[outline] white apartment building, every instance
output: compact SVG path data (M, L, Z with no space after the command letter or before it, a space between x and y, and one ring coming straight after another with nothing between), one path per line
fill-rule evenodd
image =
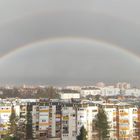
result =
M61 115L61 106L59 102L51 102L49 106L49 118L50 124L49 128L48 137L53 138L60 138L61 136L61 122L62 124L61 120L62 116Z
M130 83L122 82L120 82L116 84L116 87L122 89L130 89L131 87Z
M110 128L109 127L109 132L110 140L117 140L117 117L116 119L117 113L117 109L115 105L113 104L102 104L103 107L105 112L106 112L106 113L108 120L108 124Z
M49 125L49 107L48 103L43 102L45 103L40 103L39 108L39 133L41 137L45 136L45 138L48 134L47 131L49 127L50 123Z
M127 96L131 96L140 97L140 89L133 88L131 89L125 89L124 91L124 95Z
M93 119L94 121L96 114L97 116L98 111L98 107L94 104L79 104L77 108L77 134L79 134L80 130L80 129L84 124L84 126L88 132L88 136L87 134L88 140L92 140L93 138L93 132L94 134L93 129Z
M99 88L95 87L86 87L81 89L81 96L85 97L85 96L89 95L93 95L93 96L97 95L106 96L115 96L120 94L120 89L118 88L113 87L115 86L108 86L104 87L97 87Z
M122 140L125 138L126 139L131 140L136 139L138 140L139 138L138 134L135 132L139 129L137 125L138 121L138 108L135 106L131 106L133 105L118 103L120 104L117 104L119 116L118 118L119 120L119 127L118 125L119 131L119 139Z
M125 103L106 103L86 101L78 101L74 102L70 101L64 102L61 100L41 100L35 103L26 103L24 102L19 104L17 103L14 107L16 111L16 114L20 116L20 118L25 119L28 111L31 111L32 121L32 127L33 137L39 139L43 139L43 140L47 139L68 140L76 140L76 136L79 135L80 129L83 125L85 127L88 132L87 136L88 140L92 140L95 139L95 131L93 128L93 124L97 114L100 107L104 109L107 115L109 127L110 127L109 130L110 140L139 140L139 135L140 129L138 125L139 121L139 111L137 106L132 105ZM9 118L11 114L11 104L1 104L0 107L0 137L2 138L7 133ZM27 109L28 104L32 108L28 109Z
M116 104L103 104L101 105L104 109L107 115L108 119L108 123L110 128L109 131L110 136L110 140L139 140L139 138L138 134L139 128L137 124L138 122L138 108L135 106L124 103L120 103Z
M33 138L34 138L38 137L39 133L38 134L39 126L39 106L35 105L33 105L32 108L32 124Z
M101 89L101 95L104 96L115 96L120 94L120 89L118 88L113 87L115 86L107 86L99 89Z
M80 92L81 88L80 86L66 86L66 90L67 89L78 91Z
M60 99L64 100L75 99L80 99L80 93L60 93Z
M8 126L9 118L11 114L11 110L12 106L9 104L10 105L6 104L8 105L1 105L0 108L0 138L4 138L2 137L7 134L8 130Z
M101 95L101 91L100 88L94 87L85 87L81 88L81 96L85 97L89 95L93 95L93 96L97 95Z
M75 130L77 130L76 127L77 118L76 117L76 110L73 106L72 103L69 107L69 105L67 106L64 105L63 109L62 107L62 140L76 140L77 131Z

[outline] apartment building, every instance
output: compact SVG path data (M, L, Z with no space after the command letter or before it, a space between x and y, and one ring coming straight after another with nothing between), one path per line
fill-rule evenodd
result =
M83 101L76 100L76 101L69 100L63 101L65 100L54 100L42 99L34 101L18 103L18 102L14 104L14 106L16 113L19 117L21 121L26 122L24 123L30 122L29 126L32 130L24 138L30 137L31 132L34 139L41 139L43 140L48 139L55 140L53 139L62 140L76 140L76 136L79 135L80 129L83 126L83 124L89 134L87 136L88 140L92 140L98 137L96 132L94 128L94 120L96 120L96 116L99 108L103 108L107 115L109 127L109 132L110 140L138 140L140 132L140 110L137 106L126 103L99 103L87 100ZM0 106L0 138L7 134L9 118L11 114L11 108L12 108L11 104L2 103Z
M78 102L80 103L67 103L63 104L62 109L62 129L61 133L62 132L61 136L62 140L76 140L76 136L79 135L80 131L80 129L84 124L84 126L87 130L88 134L88 140L92 140L94 135L93 134L93 120L98 112L98 108L96 104L90 103L84 103Z
M116 96L120 94L120 89L113 86L108 86L100 88L101 90L101 96Z
M46 100L47 99L43 99L39 101L39 116L38 120L39 118L38 122L39 130L38 128L39 137L45 138L48 137L48 130L50 125L49 116L49 100L48 99Z
M85 87L81 88L81 96L85 97L89 95L93 95L93 96L97 95L101 95L101 91L100 88L94 87Z
M104 87L87 87L81 88L81 96L85 97L86 96L91 95L96 96L94 95L108 96L116 96L120 94L120 89L116 87L112 86L106 86Z
M77 124L76 121L77 123L76 109L74 105L72 104L67 104L66 106L65 104L62 108L62 132L61 130L62 134L62 139L65 140L76 140L77 131L76 126L77 128Z
M119 103L117 104L102 104L101 107L103 107L107 115L109 127L110 127L109 130L110 140L139 140L139 134L138 132L140 131L139 128L139 124L138 126L139 121L138 116L138 107L136 106L125 103Z
M60 93L60 99L65 100L76 99L80 99L80 93Z
M59 93L60 99L65 100L78 99L80 99L80 91L69 89L62 89Z
M93 120L95 120L95 116L97 115L98 111L98 106L96 104L90 103L85 103L83 104L78 104L77 109L77 115L76 113L77 117L77 129L76 127L77 131L77 135L79 134L80 130L80 129L84 124L84 126L86 129L88 133L87 138L89 139L87 140L92 140L94 136L93 125Z
M61 137L61 122L62 124L61 116L62 112L61 114L61 103L59 102L54 101L53 103L51 100L49 107L49 119L50 123L48 135L49 138L57 138L57 139Z
M5 137L3 136L7 134L8 130L8 126L9 118L11 114L11 110L12 106L9 104L1 104L0 107L0 138L1 138Z
M140 89L134 88L130 88L132 89L125 89L124 91L124 95L127 96L131 96L140 97Z
M118 109L117 115L118 127L117 125L118 129L118 136L120 140L126 139L127 140L139 139L139 136L137 132L139 131L139 129L138 124L137 126L139 120L138 119L138 108L135 106L134 106L127 104L123 104L121 103L117 105L117 111Z
M122 89L130 89L131 87L130 83L122 82L120 82L116 84L116 87Z

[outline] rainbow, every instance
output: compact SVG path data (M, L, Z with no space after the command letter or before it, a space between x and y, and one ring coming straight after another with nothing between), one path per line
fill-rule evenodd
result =
M127 46L118 42L117 43L117 39L111 41L106 38L94 35L94 38L93 36L88 34L90 31L91 30L87 30L85 33L85 29L82 33L78 31L80 30L81 32L84 27L86 30L86 26L85 24L78 30L77 31L78 34L75 35L75 31L72 35L73 36L69 36L69 31L63 34L59 33L57 37L52 37L57 35L57 34L51 32L51 36L49 33L42 36L38 40L38 36L31 36L35 38L35 40L34 41L29 39L28 42L24 42L22 45L17 43L18 44L12 44L13 49L1 55L0 56L0 60L2 60L6 59L11 56L11 55L16 54L20 51L29 47L33 47L34 45L39 44L45 42L45 43L62 41L69 40L77 40L82 42L83 41L85 42L94 44L95 43L103 44L104 46L109 48L111 49L115 49L116 51L120 51L121 53L125 55L129 58L133 58L133 60L140 62L140 57L138 53L127 49ZM41 16L40 20L45 23L45 26L50 27L52 31L54 26L55 27L57 25L53 25L49 26L46 25L47 23L45 22L43 17L48 17L47 19L50 20L48 19L53 17L55 19L56 14L58 14L57 16L61 17L62 20L64 15L62 14L65 12L56 12L52 11L48 12L44 11L39 12L41 13L35 13L37 14L31 13L31 15L23 17L18 17L18 18L13 20L13 21L7 21L7 23L10 22L9 24L11 24L15 26L17 23L23 26L19 26L19 28L25 27L29 25L30 22L33 24L30 19L35 19L40 16ZM102 16L107 17L105 18L107 21L111 21L109 23L115 19L114 17L110 17L110 16L97 13L91 13L89 10L86 14L82 14L81 19L82 18L83 19L87 17L87 14L90 16L94 17L94 16L98 18L96 19L99 23L103 20L100 20ZM4 26L6 25L6 22L4 25L3 23L2 29L7 29L7 30L12 32L12 30L9 30L8 26ZM117 19L122 27L127 24L122 24L126 22ZM63 26L59 26L55 28L62 29L63 29ZM16 34L14 40L18 39L18 34ZM24 23L26 20L25 25L20 24L20 23ZM91 21L89 19L89 22L91 22L95 23L91 20ZM80 25L80 21L77 20L77 21ZM115 28L116 25L111 25ZM19 31L20 34L22 34L22 31ZM78 12L78 18L81 14L79 14ZM4 46L3 42L1 45L2 46ZM71 25L69 25L65 27L69 27ZM98 25L95 25L95 27L98 27ZM8 39L8 34L6 34L6 35ZM26 35L27 33L23 35L27 36ZM71 26L75 24L73 22L73 24ZM61 23L61 19L60 22L58 23ZM36 26L34 27L39 27L37 26ZM123 30L126 31L126 30L127 29ZM57 32L59 31L60 33L59 29ZM36 32L35 32L36 34L38 33ZM122 35L125 36L125 34ZM8 46L10 44L9 42ZM51 16L49 17L50 14ZM16 19L16 23L15 21ZM47 38L46 36L47 34Z
M56 43L68 41L76 41L88 43L93 43L91 44L96 43L101 44L108 48L113 49L123 54L129 58L131 58L136 61L140 63L140 56L136 54L135 53L121 47L115 44L107 42L103 40L89 38L77 37L58 37L56 38L51 38L39 40L26 44L22 46L20 46L5 54L0 56L0 60L4 60L13 55L15 55L19 53L19 51L21 51L25 49L28 49L29 47L33 47L38 45L42 43L47 43L56 42Z

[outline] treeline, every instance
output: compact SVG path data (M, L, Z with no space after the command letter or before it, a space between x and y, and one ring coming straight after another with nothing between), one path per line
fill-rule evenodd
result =
M59 98L58 90L54 88L51 85L50 87L44 88L36 88L32 89L28 88L25 89L21 88L15 88L11 89L1 88L0 91L0 98L4 99L5 98L26 98L24 99L29 98L51 98L51 99L55 98Z

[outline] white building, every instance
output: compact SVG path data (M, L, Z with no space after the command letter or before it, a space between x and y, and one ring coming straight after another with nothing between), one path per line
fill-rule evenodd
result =
M122 89L130 89L131 87L130 83L122 82L120 82L116 84L116 87Z
M100 88L94 87L85 87L81 88L81 96L85 97L89 95L93 95L93 96L97 95L101 95L101 91Z
M93 138L93 132L94 134L93 129L93 119L94 121L96 114L97 116L98 111L98 107L94 104L79 104L77 108L77 134L79 134L80 130L81 127L84 126L88 133L87 138L88 136L88 140L92 140Z
M135 106L125 103L120 103L116 104L103 104L101 105L104 109L107 115L109 127L111 128L109 130L110 140L121 140L125 139L130 140L137 140L139 139L138 135L139 127L137 126L138 120L138 108Z
M118 88L113 87L115 86L108 86L106 87L100 88L101 90L101 95L104 96L115 96L120 94L120 89Z
M80 93L60 93L60 99L64 100L75 99L79 99L80 97Z
M79 86L67 86L66 89L75 90L76 91L80 91L81 89L81 87Z
M46 103L41 103L41 105L39 107L39 130L40 136L47 136L47 130L49 127L49 105L46 105Z
M124 95L127 96L132 96L139 97L140 95L140 89L133 88L131 89L127 89L124 91Z
M76 118L76 109L71 105L69 106L64 106L62 109L62 140L76 140L77 131L76 130L76 121L77 123Z

